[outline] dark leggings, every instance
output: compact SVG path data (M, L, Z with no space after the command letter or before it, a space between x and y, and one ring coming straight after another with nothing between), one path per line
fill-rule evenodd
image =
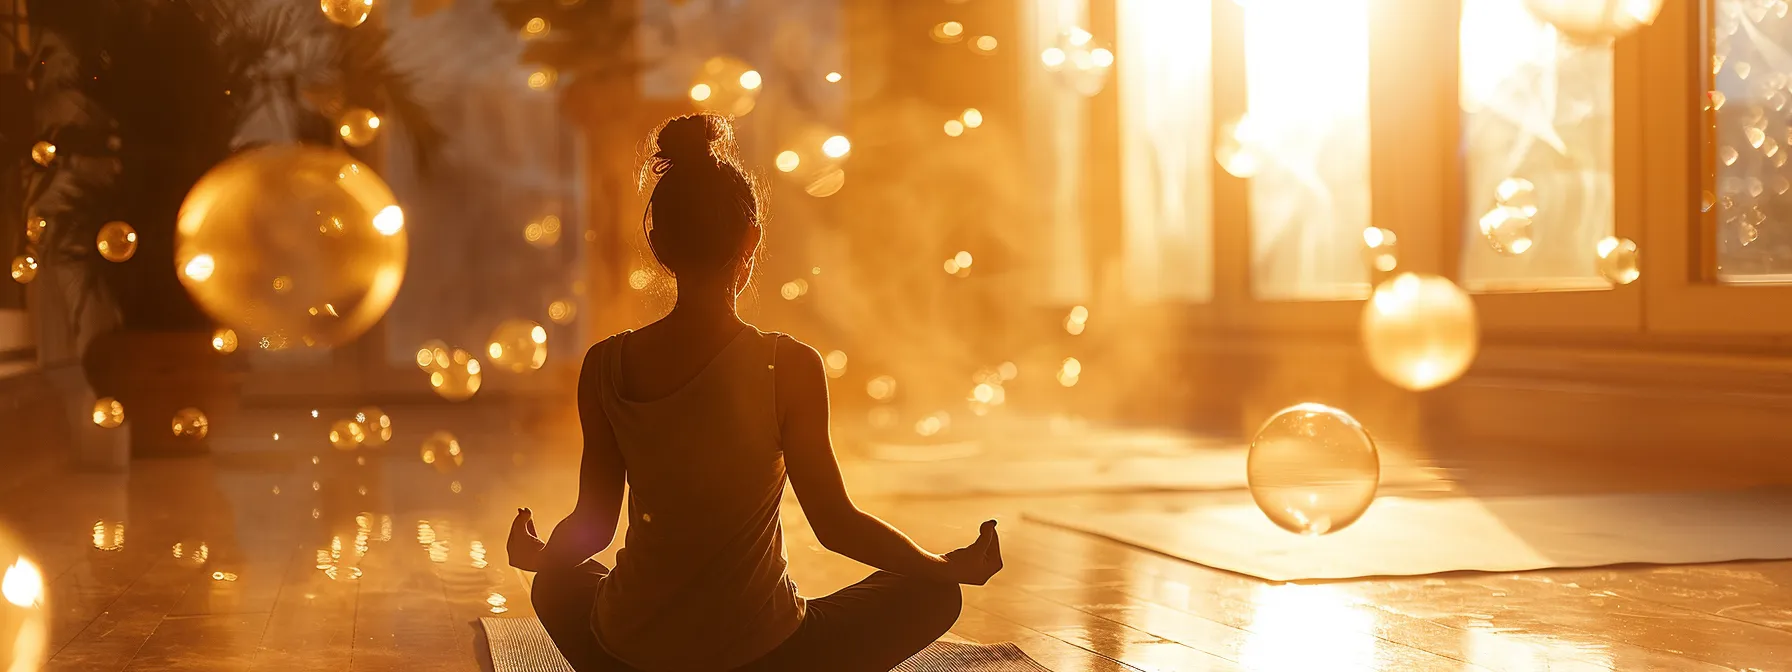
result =
M740 672L804 671L849 672L887 672L940 637L957 621L961 608L961 592L956 584L931 582L878 571L861 581L825 597L808 600L806 615L797 630L775 650L741 668ZM598 580L608 570L592 560L574 569L544 570L536 575L532 592L533 607L556 646L578 672L633 672L631 668L608 655L598 643L591 616Z

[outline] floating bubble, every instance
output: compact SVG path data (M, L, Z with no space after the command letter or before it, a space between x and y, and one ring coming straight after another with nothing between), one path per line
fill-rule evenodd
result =
M352 450L360 446L365 437L365 432L359 424L350 419L342 419L332 423L327 438L331 445L339 450Z
M96 248L102 257L113 262L124 262L133 257L138 245L138 237L133 227L124 221L112 221L102 226L96 237Z
M191 190L180 210L175 253L182 283L204 311L246 339L280 344L296 341L311 345L334 345L355 339L384 315L403 281L407 249L403 214L386 184L368 168L342 152L292 144L251 149L209 170Z
M1472 363L1478 348L1478 326L1475 307L1469 295L1447 279L1432 275L1405 273L1379 284L1364 309L1361 322L1361 338L1371 365L1384 379L1406 389L1417 391L1435 388L1457 379Z
M577 312L576 303L569 299L560 299L550 303L547 310L548 317L553 323L561 325L571 324L575 319Z
M226 354L233 353L237 348L239 344L238 338L235 332L228 328L220 328L215 330L211 342L211 346L215 351Z
M1633 282L1640 276L1639 253L1636 243L1626 238L1608 237L1599 242L1596 247L1597 266L1602 277L1617 285L1624 285Z
M1394 271L1398 266L1398 238L1393 231L1378 227L1366 227L1363 234L1365 262L1372 271L1372 275L1376 276Z
M487 353L492 363L517 373L540 369L547 356L547 334L542 326L532 321L519 319L512 319L501 323L493 332L488 342Z
M1507 256L1518 256L1529 250L1533 245L1533 220L1519 208L1507 206L1496 206L1480 218L1479 227L1481 234L1495 252Z
M430 382L433 389L439 396L452 401L462 401L475 395L482 383L482 369L480 361L464 350L455 348L448 352L446 365L441 368L430 370Z
M450 348L446 343L440 340L433 339L422 344L417 351L415 361L419 368L427 372L442 370L448 368L450 364Z
M171 422L172 433L177 437L196 440L205 438L209 432L209 421L203 412L196 408L188 407L178 410L174 415Z
M39 141L33 145L31 152L31 156L34 162L44 167L48 167L54 160L57 154L57 146L47 141Z
M14 258L11 265L11 277L20 284L30 283L36 277L39 266L38 262L34 256L25 253Z
M372 143L378 136L382 123L381 117L366 108L352 108L343 113L338 120L338 136L348 145L354 147L364 147Z
M1358 520L1373 502L1380 476L1379 456L1372 438L1356 420L1342 410L1308 402L1284 409L1271 416L1252 438L1247 459L1247 483L1254 502L1278 527L1302 535L1323 535L1341 530Z
M99 427L111 429L121 426L125 419L124 407L117 399L110 397L100 397L94 404L92 415L93 423Z

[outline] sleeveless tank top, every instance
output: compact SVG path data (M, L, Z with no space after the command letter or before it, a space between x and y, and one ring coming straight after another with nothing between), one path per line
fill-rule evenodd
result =
M646 672L729 670L755 660L777 647L797 628L806 608L788 574L779 510L787 480L775 404L774 354L781 334L760 332L748 325L683 388L651 402L628 400L619 393L624 332L599 343L599 396L627 469L628 528L614 568L600 582L592 612L599 641L612 656Z

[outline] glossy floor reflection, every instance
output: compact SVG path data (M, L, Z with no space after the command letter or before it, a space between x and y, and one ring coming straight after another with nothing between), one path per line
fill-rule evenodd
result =
M66 474L31 482L0 496L0 523L24 541L48 584L50 670L481 670L477 618L530 615L527 580L504 564L502 535L516 506L529 505L550 522L572 506L574 458L554 433L467 413L428 421L392 408L397 434L383 449L334 450L324 440L331 414L295 409L259 415L210 458L136 461L129 475ZM906 528L924 545L943 550L966 542L982 517L1001 517L1008 568L987 587L967 590L966 609L953 632L972 641L1013 641L1053 670L1783 670L1792 653L1792 562L1549 571L1521 574L1467 574L1309 585L1272 585L1026 521L1019 512L1046 502L1104 506L1165 505L1187 496L1167 493L868 497L861 504ZM791 499L787 516L792 570L806 594L822 594L855 581L870 570L820 549ZM455 433L464 459L423 461L419 449L438 429ZM848 470L858 478L878 478L876 464L860 462Z

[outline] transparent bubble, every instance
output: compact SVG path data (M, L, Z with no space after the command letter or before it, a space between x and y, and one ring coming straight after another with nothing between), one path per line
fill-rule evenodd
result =
M1533 220L1520 209L1508 206L1497 206L1484 215L1479 221L1479 228L1483 237L1495 252L1508 256L1522 255L1533 246Z
M1597 266L1602 277L1615 284L1620 285L1628 284L1640 277L1639 252L1636 243L1626 238L1609 237L1600 241L1596 246Z
M48 167L54 160L58 151L56 145L46 141L39 141L33 145L31 152L32 160L41 166Z
M351 419L341 419L332 423L327 436L329 443L334 447L340 450L352 450L360 446L365 437L365 433L361 426Z
M1307 402L1274 413L1256 433L1250 445L1247 461L1247 481L1253 501L1275 524L1291 532L1306 535L1323 535L1341 530L1358 520L1373 502L1380 476L1379 456L1372 438L1354 418L1339 409Z
M1478 349L1478 323L1474 305L1468 294L1447 279L1432 275L1405 273L1379 284L1364 309L1361 321L1361 338L1370 363L1381 377L1402 388L1417 391L1438 387L1457 379L1472 362Z
M392 438L392 422L390 417L378 407L369 406L358 410L351 419L362 428L362 445L369 447L377 447L382 446Z
M545 362L547 355L547 335L542 325L529 320L513 319L502 322L493 332L487 344L487 354L493 364L517 373L540 369Z
M365 108L352 108L343 113L338 120L338 136L348 145L354 147L364 147L372 143L378 136L382 122L380 116Z
M331 21L342 26L352 28L359 26L366 21L371 12L375 0L320 0L323 14Z
M138 236L133 227L124 221L112 221L102 226L96 237L96 248L102 257L112 262L124 262L133 257L138 245Z
M403 214L389 188L372 170L340 151L292 145L273 145L243 152L208 171L190 191L180 210L174 252L182 284L207 313L248 340L328 346L353 340L382 317L402 285L408 248Z
M27 254L17 256L13 259L10 270L11 276L16 282L23 284L31 282L37 275L39 264L34 256Z
M460 401L471 398L479 389L482 383L482 367L480 361L463 349L455 348L446 352L446 364L429 371L431 388L441 397L453 401Z
M220 353L227 354L234 352L240 343L237 335L233 330L226 328L220 328L214 331L211 341L211 347L216 351Z
M102 397L95 401L92 414L92 419L95 425L104 428L116 428L122 425L125 419L124 409L121 403L112 397Z
M1495 191L1497 205L1514 209L1527 218L1534 218L1538 213L1537 199L1534 185L1531 181L1521 178L1507 178L1498 184Z
M547 311L549 319L556 324L563 325L571 324L575 319L577 312L577 307L575 302L569 299L560 299L550 303Z
M203 412L196 408L189 407L178 410L174 415L171 422L171 428L174 435L178 437L197 440L205 438L209 432L209 421Z
M437 431L427 438L420 447L420 456L423 462L433 466L440 472L448 472L460 467L464 461L463 449L455 436L448 431Z

